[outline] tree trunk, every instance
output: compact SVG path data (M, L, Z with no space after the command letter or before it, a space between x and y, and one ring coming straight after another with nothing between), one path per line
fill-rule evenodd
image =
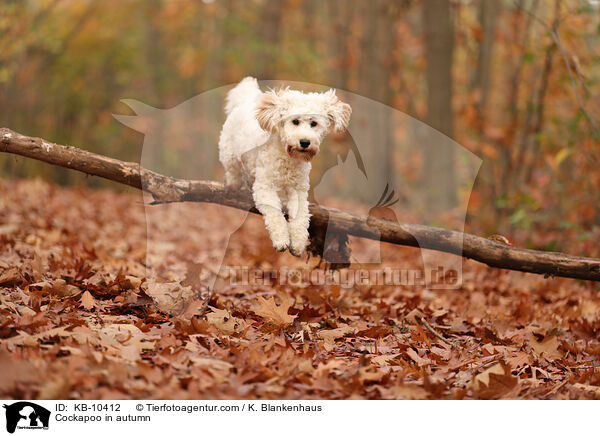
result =
M452 72L454 33L450 4L447 0L423 0L423 22L425 34L427 98L427 114L426 121L428 125L447 136L453 138L452 86L453 86ZM432 214L452 208L457 205L457 195L455 187L454 160L453 146L449 143L441 145L433 141L432 136L425 134L426 138L424 146L424 179L427 195L428 209Z
M348 57L349 55L347 46L352 18L352 5L347 2L334 0L327 3L328 7L328 14L332 29L332 35L328 42L329 56L332 61L332 68L330 73L331 85L336 88L342 89L346 89L348 84L349 61Z
M369 118L370 123L365 128L369 130L369 141L363 146L359 144L359 149L364 161L373 162L380 162L379 172L367 169L367 176L369 183L365 185L367 192L357 192L359 198L366 201L373 201L372 194L372 186L378 186L383 187L387 184L393 185L392 174L392 163L393 139L391 130L390 109L386 106L391 104L390 68L392 53L394 31L390 8L391 3L386 0L371 0L371 2L361 2L362 24L361 49L359 71L359 93L382 104L377 106Z
M496 18L501 5L497 0L480 0L480 4L478 14L479 23L481 28L481 38L479 45L478 58L475 73L473 80L473 88L479 90L480 94L478 105L479 118L484 122L485 118L485 112L488 99L489 88L496 22Z

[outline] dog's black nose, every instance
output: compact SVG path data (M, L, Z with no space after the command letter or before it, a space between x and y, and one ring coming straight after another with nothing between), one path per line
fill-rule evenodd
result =
M310 146L310 140L304 139L302 139L299 141L302 148L306 148Z

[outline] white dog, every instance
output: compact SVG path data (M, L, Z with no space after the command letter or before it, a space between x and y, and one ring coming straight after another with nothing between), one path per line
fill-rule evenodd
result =
M329 130L342 131L348 126L352 107L340 101L333 90L322 93L305 93L287 88L277 91L261 92L255 78L247 77L228 93L225 108L227 118L222 129L219 142L219 157L225 169L225 184L230 188L240 188L245 182L251 189L256 207L262 214L274 248L281 252L287 249L296 256L301 256L307 246L310 215L308 202L310 162L319 151L321 142Z

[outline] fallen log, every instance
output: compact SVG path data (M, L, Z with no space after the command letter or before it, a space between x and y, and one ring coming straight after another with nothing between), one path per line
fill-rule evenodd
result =
M581 257L555 252L549 252L526 249L505 245L492 240L461 232L414 224L398 223L387 219L368 217L345 211L311 204L311 233L325 230L328 224L357 237L378 240L399 245L418 247L450 253L478 261L492 267L546 275L600 281L600 259ZM156 203L177 202L203 202L214 203L258 213L247 193L230 191L220 183L212 181L188 180L173 178L143 168L138 163L126 162L89 152L76 147L56 144L42 139L19 134L6 128L0 128L0 151L19 155L101 177L151 193Z

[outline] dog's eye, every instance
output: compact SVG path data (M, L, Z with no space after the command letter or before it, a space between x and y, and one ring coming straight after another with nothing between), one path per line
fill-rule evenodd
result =
M299 123L300 123L298 119L295 119L291 122L295 125L299 125Z
M315 121L312 121L310 125L312 126L310 127L315 127L319 124Z

